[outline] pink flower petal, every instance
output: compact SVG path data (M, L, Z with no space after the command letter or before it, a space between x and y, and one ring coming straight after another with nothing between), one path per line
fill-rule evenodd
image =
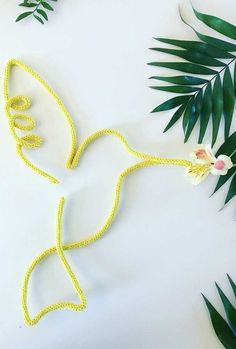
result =
M223 170L225 167L225 162L223 160L219 159L217 160L216 161L214 165L214 168L218 170Z
M197 149L195 153L197 158L202 159L206 158L207 156L205 149Z

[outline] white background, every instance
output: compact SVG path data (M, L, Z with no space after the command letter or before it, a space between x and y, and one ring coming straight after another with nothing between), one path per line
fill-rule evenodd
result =
M68 349L122 349L126 348L147 349L215 349L221 347L213 332L206 309L201 297L201 291L223 312L213 281L219 282L232 301L233 297L227 281L226 272L236 280L235 259L236 238L235 233L235 207L233 203L220 212L227 187L209 200L217 178L209 178L198 188L186 182L181 168L153 167L139 171L125 180L119 213L112 227L104 238L92 246L66 254L81 282L88 298L88 309L84 312L58 311L47 315L36 327L28 328L23 323L20 305L20 292L23 276L27 266L40 251L55 244L55 211L61 194L67 197L63 226L63 239L68 242L80 240L94 232L101 226L111 206L114 183L119 172L134 162L117 141L110 138L100 140L90 147L76 170L72 172L65 169L65 161L69 146L69 133L63 117L54 103L37 83L16 68L11 84L11 94L26 94L32 98L33 105L30 111L37 121L37 132L46 140L42 148L26 153L32 161L60 178L62 184L54 186L30 171L16 156L14 142L9 133L7 121L4 116L3 97L1 99L0 140L0 205L1 209L0 228L1 235L0 268L1 277L0 300L0 344L1 348ZM137 150L165 156L188 158L188 154L197 141L197 131L193 132L190 142L184 146L180 123L164 136L162 132L173 112L150 115L150 111L171 95L149 89L148 77L155 74L158 70L145 64L155 59L168 60L166 56L147 50L155 44L153 36L195 39L193 32L180 21L178 13L178 0L98 0L58 1L48 23L43 26L31 19L15 24L13 19L21 12L15 0L1 0L0 17L1 45L0 49L1 81L6 61L11 58L21 59L41 74L60 95L72 114L80 141L97 129L112 127L122 132ZM78 301L56 255L50 258L34 272L30 285L30 310L32 315L47 304L61 300ZM235 23L235 0L208 0L203 3L196 0L195 4L200 10L223 17ZM182 8L190 21L194 21L188 5L185 1ZM199 26L206 33L212 33L207 27ZM223 124L219 144L223 141ZM163 75L168 73L162 69L158 71Z

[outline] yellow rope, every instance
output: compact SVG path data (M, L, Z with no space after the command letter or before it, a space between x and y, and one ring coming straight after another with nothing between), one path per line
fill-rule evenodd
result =
M201 174L209 169L204 165L195 165L191 162L187 160L163 158L139 152L131 148L125 138L117 131L110 129L105 129L95 132L83 141L77 148L76 133L73 121L69 113L63 103L57 95L39 75L23 63L17 60L10 60L6 67L4 79L4 85L5 111L8 118L11 133L16 142L16 148L19 156L30 169L55 184L60 182L56 178L37 167L28 160L23 153L22 148L27 148L31 149L39 147L42 143L42 139L39 135L29 134L20 138L16 133L16 129L24 131L31 131L35 126L35 121L31 116L21 113L12 114L11 109L22 112L29 108L30 104L29 98L25 96L19 96L9 97L8 87L9 83L10 73L13 66L18 66L36 79L48 92L54 99L63 113L68 124L70 132L71 144L69 153L66 164L67 169L72 169L76 168L82 155L88 146L97 139L107 135L111 135L118 139L129 153L142 161L128 168L121 172L117 179L112 207L104 223L101 228L88 238L78 242L63 244L61 241L61 226L64 203L64 197L60 201L57 213L56 246L48 249L44 251L35 258L27 270L24 278L22 292L22 306L25 323L30 326L35 325L43 316L52 311L59 309L65 308L77 311L85 310L86 304L86 298L78 280L68 262L63 251L81 248L89 245L102 237L112 224L118 209L122 182L125 177L135 171L144 167L159 165L174 165L189 168L194 173ZM29 313L27 302L28 289L30 277L33 271L38 264L47 257L56 252L74 288L80 299L80 305L68 302L59 302L48 306L39 311L32 319ZM20 124L21 120L25 124Z
M122 182L125 177L135 171L144 167L153 166L162 164L162 161L150 160L145 160L134 165L122 171L118 178L116 183L114 197L112 207L102 227L89 237L83 240L73 243L61 244L61 222L63 210L64 198L60 199L59 207L57 213L57 243L55 247L52 247L44 251L35 258L27 270L23 281L22 296L22 306L25 323L29 326L35 325L43 316L52 311L65 308L77 311L83 310L86 306L86 299L77 279L65 258L63 250L69 250L78 249L82 247L85 247L93 243L102 237L112 224L118 209ZM30 277L36 266L42 262L42 260L55 253L59 255L61 261L81 301L80 305L76 305L68 302L59 302L48 306L39 311L32 319L30 316L27 303L28 288ZM169 164L168 158L163 164ZM181 161L180 166L184 166Z
M31 116L23 114L12 114L11 110L23 112L30 107L30 101L28 97L24 96L19 96L9 97L9 84L11 71L14 66L17 66L25 71L39 82L53 98L64 115L69 127L71 140L71 144L69 153L65 167L70 168L76 152L76 130L72 119L68 111L61 100L53 90L37 73L22 62L14 59L8 62L5 69L3 87L3 91L5 102L5 111L7 118L8 116L10 130L12 135L16 142L17 152L20 158L24 161L26 165L38 174L46 178L54 184L60 183L57 179L38 168L25 158L22 151L23 147L32 149L39 147L42 143L42 138L37 135L29 135L21 137L18 137L15 129L19 129L23 131L30 131L34 128L36 124L34 120ZM19 123L20 120L26 124Z
M42 259L49 255L48 250L47 250L37 257L31 265L28 270L25 277L23 290L22 293L22 307L25 321L27 325L31 326L35 324L45 315L50 312L58 309L65 308L76 311L82 311L86 306L86 298L80 285L67 260L64 254L61 239L61 233L62 217L64 205L64 198L62 197L59 203L58 208L57 214L56 237L56 248L50 249L52 254L52 250L58 254L59 258L65 269L67 274L69 277L73 286L81 301L79 305L69 302L62 302L50 305L41 310L31 321L27 305L27 293L28 283L30 275L37 264L39 264Z
M110 129L106 129L96 132L87 138L77 149L76 130L72 119L67 109L59 97L47 83L33 70L19 60L10 60L6 66L4 77L4 88L5 108L5 112L8 119L11 133L16 143L17 154L30 169L55 184L60 183L57 179L37 167L28 160L23 153L22 148L34 149L40 147L43 141L40 136L33 134L28 134L25 136L19 137L17 134L16 129L23 131L30 131L34 129L36 125L36 123L32 116L22 113L30 107L30 98L21 95L17 96L9 97L9 90L10 74L13 67L16 66L24 70L38 81L53 98L64 115L69 127L71 143L69 154L67 159L66 166L69 169L74 169L77 165L82 154L89 144L95 140L106 135L113 135L121 141L128 152L138 158L145 160L147 159L159 161L161 158L136 151L131 148L125 138L117 131ZM164 159L169 163L184 166L191 166L191 163L184 160ZM13 110L21 113L12 114L10 110ZM23 125L20 121L24 121Z

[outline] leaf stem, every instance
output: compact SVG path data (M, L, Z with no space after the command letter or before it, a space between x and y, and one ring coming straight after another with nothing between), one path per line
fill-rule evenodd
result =
M33 16L35 13L41 5L41 4L43 0L39 0L38 3L38 4L35 8L32 14Z
M199 91L196 91L195 95L194 93L194 96L200 92L200 90L202 90L215 79L216 79L217 75L218 76L228 67L234 62L236 61L236 57L234 57L229 63L225 64L225 66L219 71L210 79L201 87Z

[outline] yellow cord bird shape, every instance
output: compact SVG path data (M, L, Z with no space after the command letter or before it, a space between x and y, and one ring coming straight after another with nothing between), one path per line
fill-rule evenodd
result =
M5 113L9 121L9 125L11 133L16 143L16 149L19 156L28 167L39 175L45 178L54 184L60 183L56 178L36 166L24 156L23 148L33 149L42 145L42 139L39 135L30 134L20 137L15 130L30 131L34 129L36 125L34 119L27 114L23 114L30 106L30 101L28 97L22 95L10 97L8 91L10 74L13 67L16 66L27 72L39 82L53 98L61 110L68 124L70 135L70 149L66 164L67 169L75 169L87 147L99 138L109 135L113 136L121 142L128 153L140 160L138 163L123 170L118 177L116 182L112 207L103 225L93 234L87 238L81 241L64 244L62 241L62 234L61 230L63 210L65 199L61 198L58 207L56 225L56 246L49 248L38 255L27 269L23 282L21 301L24 319L25 323L29 326L37 324L43 316L52 311L65 308L76 311L81 311L85 309L87 303L85 295L78 280L65 256L64 251L82 248L87 246L93 243L102 237L107 231L111 225L116 215L119 205L122 184L125 177L137 170L150 166L163 165L172 165L184 167L190 172L197 176L204 176L209 170L209 165L200 164L194 164L189 160L163 158L156 156L143 153L132 149L125 138L118 132L112 129L105 129L95 132L87 138L77 147L76 132L73 121L65 106L59 97L53 90L36 72L20 61L16 60L10 60L6 66L4 80ZM47 306L41 310L33 317L30 316L27 299L28 295L28 288L31 275L37 265L52 254L57 254L80 300L79 304L68 302L60 302ZM20 124L21 120L25 124ZM12 113L13 110L18 113Z

